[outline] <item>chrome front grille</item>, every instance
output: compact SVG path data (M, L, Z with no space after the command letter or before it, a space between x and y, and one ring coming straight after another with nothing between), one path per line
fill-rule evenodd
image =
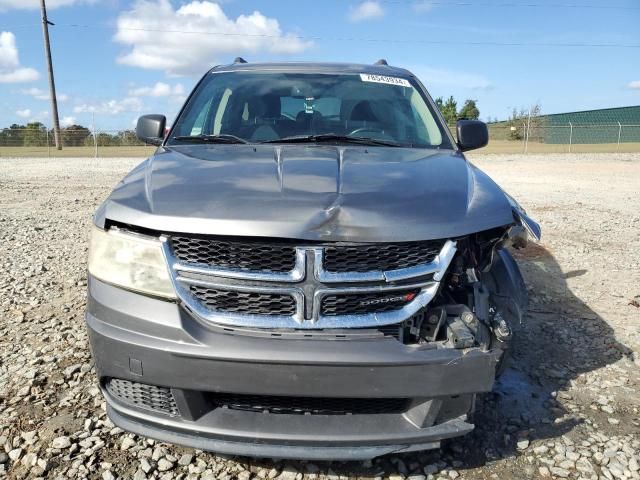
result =
M413 267L433 261L442 248L444 241L431 241L364 245L355 245L351 246L343 245L324 247L324 266L327 271L336 273L349 272L365 272L381 270L385 271Z
M455 242L450 240L391 244L312 244L251 240L237 242L224 239L173 235L162 237L176 292L184 305L200 320L220 325L274 329L309 329L378 327L403 321L415 314L428 304L438 291L439 283L456 251Z
M253 292L249 291L244 292L231 290L224 290L217 288L206 287L197 285L190 285L190 291L197 300L212 310L222 312L230 312L251 315L249 314L266 315L280 315L291 316L295 314L296 310L296 303L293 296L285 294Z
M288 272L294 269L296 262L296 250L294 245L287 243L264 243L260 242L221 240L208 237L195 237L176 235L170 237L171 248L176 258L182 262L243 271L266 272Z

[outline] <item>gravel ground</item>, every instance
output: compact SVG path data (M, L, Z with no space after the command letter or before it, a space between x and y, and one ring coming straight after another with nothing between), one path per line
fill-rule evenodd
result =
M561 478L606 479L640 478L640 193L640 154L474 156L470 157L518 199L543 226L544 240L516 254L530 288L531 307L524 323L517 327L514 360L493 391L479 400L476 431L464 438L447 442L440 451L390 456L363 463L314 463L225 457L159 443L122 432L106 418L103 400L99 394L83 322L86 283L85 264L90 215L112 187L140 159L0 159L0 437L0 478L54 478L267 479L294 480L324 478L456 479Z

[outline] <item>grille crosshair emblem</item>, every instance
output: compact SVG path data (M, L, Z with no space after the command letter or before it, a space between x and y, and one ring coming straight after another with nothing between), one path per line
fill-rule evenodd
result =
M308 248L305 249L306 261L305 276L302 288L304 295L305 302L304 309L304 318L306 321L313 320L315 307L314 303L317 299L316 292L323 288L323 284L317 279L314 273L315 269L315 259L319 250L322 255L322 249Z

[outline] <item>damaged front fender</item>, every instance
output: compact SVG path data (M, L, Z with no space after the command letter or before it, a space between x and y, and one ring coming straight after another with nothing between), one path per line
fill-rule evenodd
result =
M519 210L514 208L514 216L516 219L527 231L536 241L540 241L541 237L541 228L539 224L529 216L521 209Z
M540 241L541 237L541 228L538 222L537 222L530 217L522 206L512 197L508 193L504 192L504 193L512 208L514 217L517 222L524 227L527 231L536 241Z
M507 323L521 322L528 305L528 295L525 283L519 268L511 253L506 249L502 248L497 251L490 269L481 275L481 280L488 290L490 296L491 302L497 309Z

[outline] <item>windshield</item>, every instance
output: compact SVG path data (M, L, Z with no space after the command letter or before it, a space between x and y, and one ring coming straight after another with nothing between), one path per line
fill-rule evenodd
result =
M167 144L173 145L189 143L190 137L219 136L212 139L229 141L232 135L236 141L276 143L289 140L304 141L308 135L309 141L330 140L339 143L349 137L374 140L371 145L393 145L422 148L452 148L430 104L409 79L363 74L285 73L269 71L211 73L201 83L176 122Z

